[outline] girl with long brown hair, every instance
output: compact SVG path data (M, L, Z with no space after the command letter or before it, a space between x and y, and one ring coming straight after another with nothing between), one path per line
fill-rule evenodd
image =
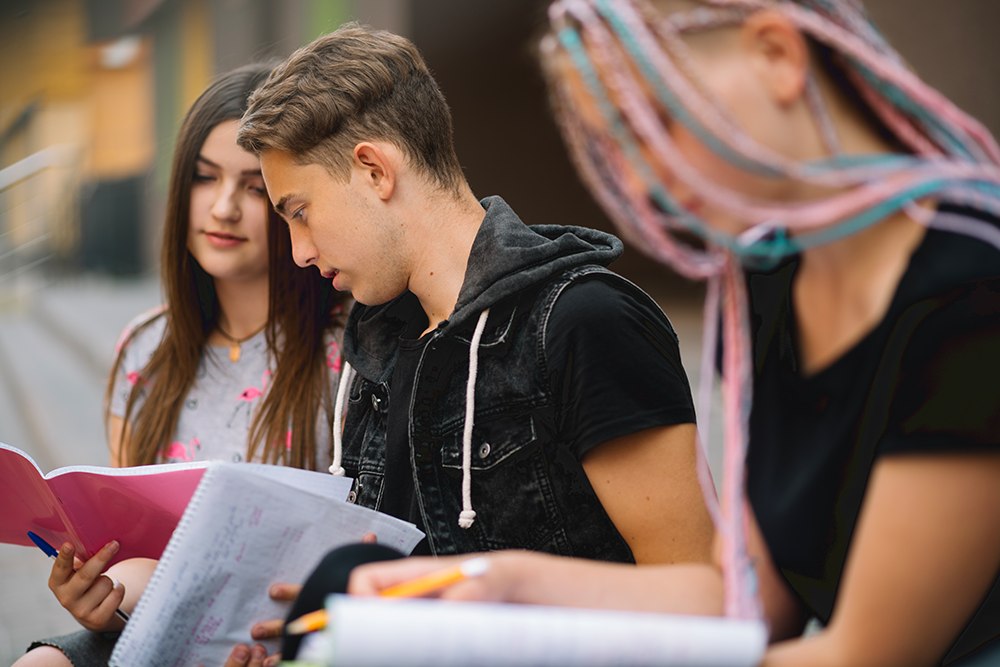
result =
M329 455L317 445L317 431L329 434L329 425L315 424L324 407L329 407L330 372L338 372L339 349L332 335L343 300L324 279L293 265L287 230L270 208L256 158L235 145L235 127L246 106L246 97L267 75L271 68L253 64L220 77L194 104L182 126L173 167L162 253L162 278L167 302L162 312L126 330L109 382L107 420L112 460L118 465L138 465L171 460L231 457L319 469ZM200 389L235 368L249 367L245 355L266 350L267 367L245 369L249 384L231 400L235 414L258 398L258 407L234 416L225 409L210 420L212 429L235 431L236 441L211 443L185 422L204 423L205 418L189 415L202 409L194 399L223 400ZM228 175L220 160L230 153L239 169ZM155 340L151 354L142 354L143 338ZM217 160L205 153L216 145Z
M256 63L219 76L192 105L181 126L172 166L161 261L165 306L137 318L126 329L119 342L107 392L106 417L112 466L132 466L175 461L214 459L257 461L317 470L329 466L333 387L340 370L339 338L344 300L320 275L297 268L292 261L288 232L269 204L257 157L235 144L236 130L250 93L268 76L271 67ZM118 546L114 541L74 571L65 544L49 578L49 588L87 631L35 643L18 664L106 665L121 621L113 614L116 608L131 609L155 563L124 561L111 570L126 586L102 574L103 565Z

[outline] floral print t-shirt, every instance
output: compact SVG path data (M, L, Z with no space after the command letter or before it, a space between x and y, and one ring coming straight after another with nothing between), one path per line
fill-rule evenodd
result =
M201 357L194 382L185 400L173 438L167 448L160 453L159 463L205 460L243 461L246 457L248 434L254 412L267 390L272 372L264 331L241 343L239 359L234 363L229 357L229 347L206 346ZM141 373L161 341L166 325L166 318L163 307L141 315L128 324L119 340L119 346L126 341L111 397L110 413L123 418L129 394L141 378ZM317 437L317 470L326 470L331 462L331 436L328 416L325 412L316 419ZM326 364L330 375L331 387L336 387L341 366L339 341L332 335L327 340ZM140 393L135 411L145 397ZM139 331L129 339L133 331L141 327Z

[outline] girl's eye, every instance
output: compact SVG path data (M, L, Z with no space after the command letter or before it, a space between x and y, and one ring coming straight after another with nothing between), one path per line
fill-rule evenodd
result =
M247 187L253 194L260 196L266 196L266 189L262 186L255 185L251 185Z
M193 179L194 182L199 183L205 183L214 181L215 179L214 175L199 172L195 172Z

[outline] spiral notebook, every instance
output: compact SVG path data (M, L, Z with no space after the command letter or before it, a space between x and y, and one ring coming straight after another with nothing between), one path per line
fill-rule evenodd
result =
M413 525L375 511L247 471L244 464L216 462L210 463L166 548L149 583L117 643L110 662L111 666L177 667L191 665L222 665L235 643L250 643L250 628L255 622L284 616L288 608L268 599L267 588L274 582L301 582L330 548L358 541L367 533L375 533L379 542L408 553L424 535ZM277 650L276 641L268 650Z
M640 667L754 667L762 659L768 638L763 622L756 620L527 605L397 599L335 595L326 602L329 618L325 631L311 635L298 654L299 663L319 667L342 665L357 667L396 665L402 667L534 667L595 666Z

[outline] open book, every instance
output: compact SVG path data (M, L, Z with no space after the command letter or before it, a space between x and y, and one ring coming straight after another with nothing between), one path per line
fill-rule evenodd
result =
M35 547L27 535L28 530L34 532L56 548L67 541L73 544L81 558L87 559L112 539L117 539L122 547L111 563L134 557L159 558L204 472L205 463L183 463L124 468L89 466L68 466L43 474L36 462L22 450L0 443L0 542Z
M328 600L329 619L325 631L309 636L299 652L297 664L322 666L347 665L354 667L393 665L409 667L520 666L614 666L752 667L761 661L768 637L763 622L724 618L581 609L560 607L333 595Z
M409 553L424 535L411 524L366 508L335 499L302 486L288 485L275 478L251 473L246 464L211 462L206 471L115 648L110 665L124 667L142 666L222 665L235 643L250 643L250 628L256 622L285 616L288 607L269 600L267 590L272 582L302 582L330 548L358 541L367 533L375 533L378 542ZM269 653L277 650L277 642L271 643Z
M94 466L67 466L43 474L35 461L22 450L0 442L0 542L35 547L26 533L32 531L56 548L66 541L73 543L80 558L87 559L112 539L119 540L120 549L110 564L133 557L159 559L202 477L209 462L163 464L121 468ZM242 463L243 470L278 480L287 485L309 489L335 500L346 499L352 480L312 471L257 463Z

